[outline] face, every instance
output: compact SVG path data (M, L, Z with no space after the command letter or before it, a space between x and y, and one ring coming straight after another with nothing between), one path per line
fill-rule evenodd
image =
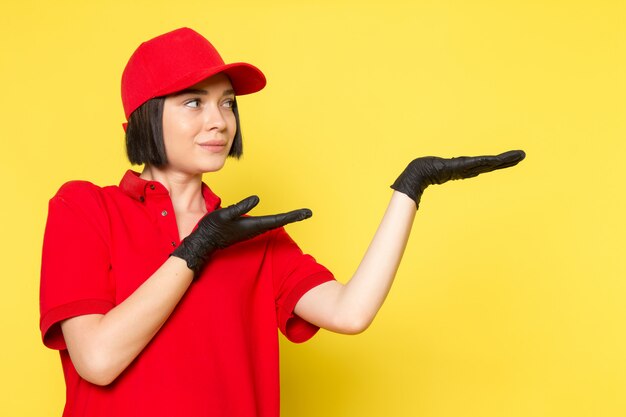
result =
M216 171L222 168L230 150L236 131L236 121L233 109L235 95L232 86L227 76L223 74L217 74L183 91L166 97L163 112L163 136L166 154L168 162L167 169L193 175Z

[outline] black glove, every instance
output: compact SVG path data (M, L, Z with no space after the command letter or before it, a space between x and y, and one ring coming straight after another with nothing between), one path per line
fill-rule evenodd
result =
M194 271L196 277L209 257L215 250L224 248L234 243L252 238L265 232L293 222L304 220L312 216L312 212L308 209L302 209L280 214L255 217L249 216L241 217L258 204L259 200L258 196L251 196L236 204L209 213L200 220L197 229L184 239L179 246L171 255L178 257L186 261L188 267Z
M514 150L495 156L461 157L447 159L436 157L423 157L413 160L401 174L390 188L405 194L413 199L418 207L422 193L431 184L442 184L450 180L464 179L474 177L482 173L513 166L525 158L525 153L520 150Z

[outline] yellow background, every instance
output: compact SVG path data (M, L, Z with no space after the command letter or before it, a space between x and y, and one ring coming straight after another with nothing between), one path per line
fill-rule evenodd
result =
M354 338L322 332L307 344L293 345L281 339L282 408L284 416L408 416L443 417L626 416L626 209L624 160L626 149L626 3L617 0L421 1L161 1L21 1L3 2L0 8L0 115L2 119L0 176L3 186L0 216L2 269L0 283L0 416L60 416L65 395L58 353L43 348L38 330L38 279L41 244L48 200L65 180L86 179L101 185L117 183L128 166L124 153L119 78L126 61L140 41L180 26L191 26L213 41L227 61L245 60L264 70L270 83L261 93L239 99L245 143L244 159L204 178L229 204L255 192L261 196L255 215L308 206L316 213L310 221L288 227L297 242L345 282L357 266L390 197L389 185L412 158L423 155L451 156L494 153L522 147L528 158L516 168L427 189L395 285L371 329Z

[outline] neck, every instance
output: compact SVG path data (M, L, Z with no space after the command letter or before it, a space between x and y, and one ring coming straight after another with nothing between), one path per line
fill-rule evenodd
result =
M166 168L162 168L146 165L140 176L143 180L160 182L169 192L170 196L175 211L196 212L206 212L206 208L204 199L202 195L202 174L196 174L194 175L181 172L174 172Z

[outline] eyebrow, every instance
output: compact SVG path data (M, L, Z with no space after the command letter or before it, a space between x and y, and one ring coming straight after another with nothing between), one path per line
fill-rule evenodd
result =
M187 89L171 94L174 96L178 96L188 94L190 94L207 95L209 93L205 90L199 89ZM228 89L223 91L222 95L224 96L229 95L234 95L235 93L234 89Z

